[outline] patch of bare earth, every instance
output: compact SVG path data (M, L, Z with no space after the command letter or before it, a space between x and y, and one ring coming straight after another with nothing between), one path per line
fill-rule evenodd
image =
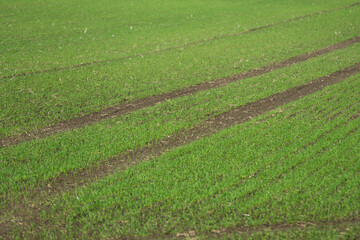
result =
M67 69L77 68L85 66L110 62L119 61L125 59L139 57L153 54L170 50L189 46L225 38L249 33L268 28L285 23L296 21L320 14L327 13L343 9L354 7L360 4L359 2L353 4L328 10L321 11L301 16L285 20L279 22L258 27L243 31L219 36L183 44L165 48L157 50L150 51L142 54L138 54L116 58L102 60L98 60L76 64L74 65L58 67L28 72L19 73L5 76L0 76L0 79L6 79L23 76L33 75L46 72L50 72L59 71ZM12 16L16 16L16 14L6 15L0 16L0 18L10 17Z
M47 183L40 189L34 189L32 197L44 199L52 195L75 189L91 182L105 177L118 171L123 170L142 161L147 160L160 155L165 152L190 143L201 138L211 135L223 129L234 125L243 123L259 115L283 105L320 90L327 86L338 83L351 76L360 72L360 63L322 77L307 83L297 86L287 90L257 101L249 103L217 116L202 123L181 133L174 134L156 142L150 142L147 146L140 149L128 151L117 156L103 161L99 166L88 169L80 170L71 174L65 174L52 180ZM10 208L16 209L23 226L30 226L38 221L40 213L45 210L41 202L30 206L26 205L10 206ZM2 222L0 228L0 235L5 235L12 227L15 224L11 222Z
M266 231L279 232L283 232L295 230L300 231L304 231L310 228L314 228L319 230L332 229L337 229L341 233L346 231L348 225L355 225L360 223L360 219L356 218L352 219L346 219L329 221L323 220L325 221L309 222L299 222L291 224L264 225L256 227L250 227L244 226L234 227L223 229L213 230L208 233L202 234L210 238L221 238L230 237L236 235L241 235L244 237L249 236L260 233ZM183 235L176 234L176 237L183 237ZM192 237L194 237L197 235L194 231Z
M95 180L125 169L144 160L148 160L160 155L165 152L175 148L180 147L234 125L243 123L257 116L283 105L320 90L326 87L342 81L348 77L360 72L360 62L352 66L298 86L257 101L249 103L207 120L183 132L174 134L155 142L151 142L146 146L140 149L134 150L130 150L115 157L102 161L104 162L95 168L81 170L74 174L61 176L47 183L40 191L51 192L56 192L74 188Z
M268 73L272 71L290 66L331 52L343 48L347 47L360 41L360 36L350 39L321 49L291 58L284 61L248 71L237 75L219 79L191 86L171 92L152 96L137 100L133 102L125 103L118 105L96 112L76 118L57 123L53 125L31 132L27 132L17 135L7 137L0 139L0 148L2 147L14 145L29 140L43 138L47 136L66 131L81 128L98 122L107 119L112 118L142 109L169 100L197 93L198 92L220 87L238 81L257 76Z

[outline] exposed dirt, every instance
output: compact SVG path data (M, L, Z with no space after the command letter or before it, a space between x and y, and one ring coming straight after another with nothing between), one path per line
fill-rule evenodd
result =
M5 76L0 76L0 79L5 79L22 76L32 75L47 72L59 71L67 69L77 68L90 65L103 63L110 62L119 61L125 59L139 57L161 52L166 51L173 49L180 48L215 40L245 34L263 29L268 28L285 23L287 23L307 18L312 16L331 12L356 6L360 4L359 2L353 4L337 8L326 10L305 15L286 20L271 24L255 28L240 32L229 34L219 36L192 42L180 45L170 47L157 50L150 51L142 54L138 54L127 56L117 58L102 60L98 60L67 66L38 70L36 71L19 73ZM4 16L2 17L14 16L15 14L11 15Z
M230 126L243 123L257 116L287 103L298 99L302 97L320 90L327 86L343 81L346 78L360 72L360 62L352 66L315 80L287 90L260 100L253 102L244 105L205 121L194 127L182 132L171 135L156 142L151 142L146 146L140 149L130 150L115 157L106 160L99 166L88 169L84 169L72 174L62 175L46 183L44 187L33 192L35 196L45 192L48 194L57 193L76 188L85 184L104 177L108 175L127 168L144 160L148 160L160 155L165 152L190 143L196 140L210 135Z
M320 90L327 86L343 81L346 78L360 72L360 62L352 66L315 80L260 100L246 104L237 108L208 120L200 124L181 133L178 133L163 139L161 141L150 143L145 147L141 149L127 152L115 158L110 159L98 167L91 170L86 170L70 177L60 178L51 184L56 192L56 185L63 190L68 187L81 185L92 180L103 177L132 165L136 164L140 161L150 159L174 148L185 145L191 142L217 132L222 129L232 126L236 124L240 124L275 108Z
M53 125L31 132L27 132L17 135L7 137L0 139L0 147L9 146L17 144L24 141L41 138L60 132L74 129L81 128L87 125L93 124L102 120L115 117L163 102L169 100L193 94L198 92L220 87L233 82L257 76L279 69L287 67L297 63L303 62L339 49L344 48L360 41L360 36L354 38L314 51L288 59L279 63L274 63L270 65L248 71L237 75L219 79L191 86L171 92L148 97L132 102L126 103L105 109L104 110L80 117L57 123Z
M80 187L90 182L103 178L108 175L127 168L142 161L150 159L174 148L188 144L196 140L210 135L217 132L222 129L232 126L236 124L240 124L279 106L320 90L327 86L340 82L348 77L360 72L360 62L350 67L333 73L310 82L287 90L271 96L242 106L208 120L200 124L181 133L178 133L156 142L152 142L142 149L132 150L122 154L117 157L111 158L105 161L97 167L81 170L72 174L64 175L50 181L41 188L33 191L33 197L37 196L43 198ZM36 222L39 213L44 210L41 204L38 206L23 206L19 208L19 213L24 225ZM6 234L14 223L5 222L0 225L1 235ZM28 209L25 215L21 213L23 209Z
M353 219L348 219L328 221L308 222L299 222L292 224L263 225L256 227L249 227L245 226L233 227L225 229L213 230L207 233L198 234L193 231L190 231L186 233L179 233L173 236L168 236L160 235L148 238L148 239L152 239L177 238L186 238L200 236L205 236L209 238L219 238L230 237L234 235L242 235L247 236L251 235L265 231L280 231L301 230L305 230L312 227L319 229L333 228L340 229L346 228L346 225L352 225L360 223L360 219L355 218Z

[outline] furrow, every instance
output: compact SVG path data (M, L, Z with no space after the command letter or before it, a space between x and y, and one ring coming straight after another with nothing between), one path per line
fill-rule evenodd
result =
M107 162L101 166L96 170L105 170L96 175L96 172L87 171L82 175L77 173L74 181L67 182L69 178L59 179L55 179L58 189L51 189L50 185L46 185L41 191L53 191L54 194L81 186L88 182L95 180L100 177L104 177L110 173L123 169L132 164L139 162L143 159L148 159L154 156L162 154L165 150L170 150L175 147L187 144L201 137L207 136L224 128L237 124L243 123L253 117L266 112L277 107L312 93L332 84L339 82L350 76L360 72L360 62L352 66L323 77L313 81L287 90L283 92L246 105L248 107L248 111L243 111L244 106L239 107L205 122L199 126L190 129L182 135L175 135L170 137L168 142L153 143L138 151L134 152L130 152L126 154L127 159L123 158L114 158L112 162ZM42 206L34 212L43 210ZM262 103L263 107L259 108ZM64 180L62 182L58 180Z
M202 43L216 40L245 34L250 33L282 24L296 21L300 20L325 13L329 13L335 11L348 8L354 7L360 4L359 2L353 4L337 8L326 10L305 15L285 20L279 22L258 27L243 31L214 37L197 41L187 43L157 50L150 51L142 54L136 54L117 58L91 61L68 66L57 67L53 68L39 70L35 71L19 73L5 76L0 76L0 79L6 79L23 76L33 75L46 72L50 72L59 71L67 69L77 68L91 65L105 63L119 61L125 59L145 56L174 49L181 48ZM10 15L0 16L0 18L5 17L15 16L15 14Z
M325 134L326 135L335 129L333 128L318 137L313 141L308 143L303 146L296 149L291 153L284 157L280 157L279 159L274 162L263 164L256 169L246 174L246 176L240 178L236 182L217 190L206 197L198 199L193 202L189 203L189 205L195 205L200 204L210 198L214 198L218 195L235 188L239 186L257 175L262 171L267 168L276 164L290 155L298 152L322 138ZM295 143L295 138L289 137L291 139L284 143L274 147L270 152L268 151L263 152L258 155L253 159L247 163L247 166L253 165L253 163L265 158L280 149L279 146L288 146ZM308 130L304 130L300 136L297 136L297 139L301 139L308 134L313 132L317 128L322 125L326 122L325 116L332 114L337 115L336 109L332 109L328 112L322 112L323 119L310 127ZM166 201L167 201L173 197L169 196L155 202L148 206L144 206L141 211L145 212L149 209L151 209L155 206L159 206ZM261 135L267 135L271 129L265 127L260 133L260 137L256 137L262 139ZM295 122L302 117L307 114L303 113L302 115L297 115L292 122ZM244 166L240 164L231 171L236 172ZM350 114L349 112L342 117L347 118ZM347 119L341 126L347 123L351 119ZM235 142L231 145L236 145L240 143ZM281 125L277 125L278 128L282 128ZM265 142L267 138L263 138ZM181 156L177 155L177 159ZM263 145L260 142L259 145ZM243 153L246 155L246 152ZM278 123L281 124L282 122Z
M360 62L355 65L320 78L311 82L295 87L274 95L245 105L234 109L228 112L206 121L182 133L174 134L156 142L151 142L146 146L140 149L130 150L115 157L105 160L98 166L87 169L80 170L76 173L63 175L51 180L40 189L33 191L39 193L44 192L54 194L82 186L97 179L105 177L118 171L123 170L144 160L148 160L160 155L165 152L170 150L190 143L203 137L208 136L228 127L246 122L252 118L264 113L284 104L295 100L320 90L325 87L342 81L346 78L360 72Z
M193 232L185 233L179 233L175 235L169 235L171 234L163 235L157 234L144 239L168 239L176 237L178 239L194 239L198 236L205 237L205 236L209 239L222 239L228 237L231 239L230 237L234 235L243 235L243 237L248 237L254 234L259 233L265 231L283 231L283 232L291 230L305 230L312 227L321 228L327 228L331 227L335 228L340 227L345 227L342 225L356 224L360 223L360 218L354 218L352 219L344 219L333 221L317 221L299 222L292 224L277 224L271 225L267 224L254 227L248 226L239 226L220 229L213 230L208 232L198 233Z
M337 50L347 47L360 41L360 36L311 52L288 59L279 63L275 63L259 68L248 71L237 75L219 79L191 86L171 92L148 97L131 102L118 105L96 112L76 118L57 123L53 125L30 132L25 132L21 134L7 137L0 139L0 148L2 147L14 145L29 140L41 138L61 132L81 128L98 122L107 119L112 118L142 109L163 102L185 96L194 94L198 92L209 90L215 88L221 87L234 82L254 77L268 73L272 71L291 66L331 52Z

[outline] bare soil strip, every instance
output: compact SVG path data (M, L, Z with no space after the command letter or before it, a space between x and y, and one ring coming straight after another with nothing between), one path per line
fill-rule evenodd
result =
M174 49L202 43L239 35L241 35L268 28L278 25L291 22L296 21L316 15L327 13L356 6L360 4L360 2L356 2L356 3L349 5L337 8L326 10L305 15L286 20L281 21L263 26L250 29L245 31L223 35L219 36L183 44L165 48L157 50L150 51L142 54L138 54L116 58L111 59L99 60L72 65L52 68L28 72L19 73L5 76L0 76L0 79L7 79L15 77L31 75L42 73L46 72L59 71L67 69L77 68L90 65L111 62L118 61L130 58L145 56Z
M156 142L151 142L145 147L135 150L130 150L115 157L103 161L99 166L81 170L70 174L64 174L47 182L43 187L32 190L32 196L27 196L27 201L34 199L44 199L53 195L72 190L125 169L142 161L151 159L175 148L180 147L234 125L243 123L259 115L283 105L320 90L327 86L338 83L351 76L360 72L360 62L352 66L317 79L257 101L246 104L223 114L219 115L181 133L175 134ZM35 204L26 205L20 204L13 206L9 206L8 210L15 209L19 209L18 213L24 224L28 227L32 223L36 222L40 213L45 209L43 205L35 200ZM6 221L0 225L0 235L6 234L12 227L13 223Z
M233 235L252 235L266 230L269 231L281 231L302 230L306 230L306 228L310 228L314 227L318 229L330 228L334 228L346 232L346 225L352 224L358 224L360 221L357 217L353 219L347 219L327 221L305 222L299 222L292 224L265 225L263 225L256 227L241 226L237 227L233 227L225 229L213 230L211 232L203 234L199 236L207 236L210 238L223 238L227 236L230 237ZM172 236L162 236L160 235L148 238L146 239L153 239L174 238L174 237L187 239L198 235L194 231L190 231L186 233L178 233Z
M257 116L283 105L320 90L327 86L340 82L349 77L360 72L360 62L352 66L298 86L257 101L246 104L210 119L203 122L183 132L174 134L156 142L151 142L146 146L140 149L130 150L126 152L122 153L118 156L105 160L99 166L81 170L71 174L64 174L48 182L40 189L33 191L34 196L29 197L39 196L42 193L47 195L55 194L80 187L95 180L100 179L136 164L144 160L149 160L175 148L183 146L201 138L211 135L223 129L234 125L243 123Z
M7 137L0 139L0 148L2 147L14 145L29 140L41 138L61 132L74 129L81 128L85 126L93 124L102 120L111 118L142 109L169 100L197 93L198 92L220 87L234 82L261 75L272 71L290 66L331 52L343 48L347 47L360 41L360 36L357 37L311 52L288 59L279 63L275 63L259 68L248 71L237 75L219 79L191 86L171 92L148 97L131 102L118 105L96 112L76 118L57 123L53 125L31 132L27 132L17 135Z

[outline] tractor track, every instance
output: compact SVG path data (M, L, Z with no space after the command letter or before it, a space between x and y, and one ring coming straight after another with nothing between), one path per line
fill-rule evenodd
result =
M183 146L202 138L209 136L221 130L237 124L241 124L257 116L265 113L287 103L291 102L318 91L326 87L340 82L351 76L360 73L360 63L351 66L324 76L312 81L286 90L268 97L249 103L207 120L183 132L174 134L155 142L149 142L148 145L140 149L130 150L112 158L102 161L99 166L79 170L72 173L63 174L56 178L50 180L40 187L33 189L32 196L28 196L27 200L40 198L45 199L55 195L70 191L83 186L117 172L128 168L143 161L149 160L175 148ZM15 209L19 209L18 213L25 226L29 226L38 219L41 212L46 211L46 206L37 204L30 206L19 201L17 205L9 206L8 210ZM14 223L6 221L0 224L0 235L6 235ZM232 231L226 230L226 234Z
M173 235L154 235L145 239L175 239L173 238L184 239L194 238L197 236L206 236L211 239L216 238L216 239L221 238L230 237L234 235L242 235L242 237L247 237L267 230L268 231L282 232L294 230L305 230L309 228L315 228L320 229L333 228L345 231L347 225L351 224L352 225L359 224L360 219L356 218L351 219L331 220L314 221L302 222L298 222L291 224L284 224L268 225L266 224L255 227L248 226L244 226L232 227L224 229L213 230L210 232L196 234L193 230L186 233L180 233Z
M174 49L181 48L202 43L216 40L245 34L282 24L296 21L316 15L332 12L343 9L354 7L360 4L360 2L356 2L356 3L328 10L325 10L293 18L266 25L254 28L239 32L217 36L210 38L178 45L165 48L151 51L141 54L137 54L110 59L100 60L96 60L88 62L81 63L68 66L64 66L27 72L18 73L4 76L0 76L0 79L7 79L16 77L33 75L47 72L51 72L58 71L86 66L97 64L112 62L119 61L130 58L141 57L162 52L168 51ZM0 17L7 17L14 16L17 14L13 14L9 15L1 16Z
M322 77L307 83L297 86L265 98L246 104L200 123L193 127L182 132L175 133L157 141L151 141L144 148L132 149L122 153L117 156L105 159L97 166L79 170L72 173L63 174L54 179L49 180L40 188L33 191L33 196L38 196L43 193L51 195L74 189L128 168L142 161L149 160L175 148L183 146L197 140L211 135L221 130L237 124L241 124L278 107L318 91L326 87L342 81L351 76L360 72L360 63Z
M144 98L135 101L122 104L107 108L103 110L79 117L64 121L30 132L25 132L21 134L5 137L0 140L0 148L18 144L22 142L46 137L57 133L80 128L93 124L103 120L112 118L132 112L170 100L194 94L199 92L221 87L234 82L258 76L308 60L349 46L354 44L360 42L360 36L358 36L347 40L318 50L293 57L278 63L274 63L266 66L250 70L236 75L218 79L191 86L171 92L165 93Z
M360 2L356 2L356 3L349 5L328 10L321 11L289 19L281 21L275 23L253 28L243 31L214 37L197 41L187 43L183 44L155 50L140 54L136 54L117 58L101 60L96 60L88 62L81 63L68 66L64 66L38 70L34 71L26 72L3 76L0 76L0 79L7 79L16 77L33 75L47 72L51 72L58 71L86 66L97 64L112 62L119 61L130 58L141 57L162 52L168 51L174 49L181 48L202 43L216 40L245 34L272 27L278 25L282 24L296 21L317 15L332 12L343 9L354 7L360 4ZM15 16L15 14L10 15L2 16L3 17Z

